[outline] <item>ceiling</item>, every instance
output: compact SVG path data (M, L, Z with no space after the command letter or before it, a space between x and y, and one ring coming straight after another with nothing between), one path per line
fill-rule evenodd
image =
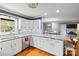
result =
M38 4L37 8L30 8L28 7L28 3L0 3L0 7L1 5L3 7L11 10L14 11L21 13L27 16L38 17L42 16L43 17L57 17L62 18L60 17L64 18L68 18L79 17L79 3L38 3ZM58 13L56 13L56 9L57 10L61 11Z

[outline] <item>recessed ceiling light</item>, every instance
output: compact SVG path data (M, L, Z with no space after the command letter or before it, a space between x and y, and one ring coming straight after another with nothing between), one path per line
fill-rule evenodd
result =
M47 16L47 13L44 13L45 16Z
M59 13L61 11L58 9L57 8L56 13Z

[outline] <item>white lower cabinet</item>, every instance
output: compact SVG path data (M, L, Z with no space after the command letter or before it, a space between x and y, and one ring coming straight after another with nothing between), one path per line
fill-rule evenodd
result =
M30 46L34 46L33 37L32 35L30 38Z
M14 40L7 41L0 43L0 56L11 56L16 54L22 50L22 43L21 39L18 39Z
M63 41L58 40L54 39L45 38L43 37L33 36L32 40L32 44L31 45L35 47L43 50L55 55L62 56L63 54Z
M52 39L48 39L47 48L46 48L49 53L56 55L55 49L57 48L55 46L56 42L55 44L54 39L50 40Z
M0 55L3 56L7 56L12 55L11 45L11 41L8 41L0 43Z
M33 36L32 41L31 39L32 43L31 45L38 48L42 48L43 47L43 43L46 43L42 41L43 38L35 36Z
M38 48L39 46L38 47L39 38L37 37L33 37L33 46Z
M12 40L12 48L11 46L12 51L12 55L15 55L17 51L17 45L16 47L17 43L16 45L16 40Z
M63 41L57 40L55 40L56 44L56 55L61 55L59 56L63 55L63 49L64 49L63 45L64 45ZM57 54L57 52L58 52L58 53Z
M60 56L64 55L63 54L63 41L58 40L54 39L50 39L49 42L49 51L54 54Z
M12 40L12 45L11 50L12 48L12 54L14 55L22 50L22 40L20 39L15 39L17 40Z
M21 51L22 51L22 39L17 39L17 43L16 41L17 46L16 44L17 49L17 53Z

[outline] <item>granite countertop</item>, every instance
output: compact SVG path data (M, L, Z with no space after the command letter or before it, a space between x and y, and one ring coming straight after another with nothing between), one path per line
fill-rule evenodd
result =
M12 34L10 35L6 35L0 36L0 42L8 40L11 40L24 37L26 36L30 36L29 35L17 34ZM65 38L65 36L63 35L59 35L51 34L53 35L45 34L31 34L31 36L36 36L46 38L55 39L62 40L62 42Z
M20 38L22 38L26 36L30 36L28 35L17 34L15 35L6 35L0 36L0 42L8 41L13 40Z
M36 36L48 38L53 39L53 38L63 40L67 37L64 35L60 35L50 34L52 35L48 34L32 34L32 36Z

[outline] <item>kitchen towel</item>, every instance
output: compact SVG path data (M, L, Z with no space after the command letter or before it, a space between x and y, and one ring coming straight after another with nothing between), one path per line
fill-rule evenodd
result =
M28 47L29 43L29 39L27 35L25 38L26 43L26 47Z

